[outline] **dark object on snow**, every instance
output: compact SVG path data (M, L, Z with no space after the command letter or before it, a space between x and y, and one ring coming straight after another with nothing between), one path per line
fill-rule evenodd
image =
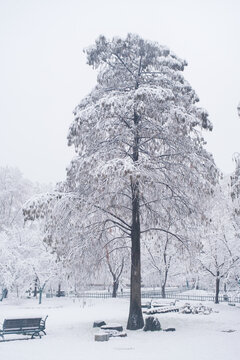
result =
M107 333L98 333L100 334L95 334L94 338L96 342L97 341L102 341L100 342L104 341L108 341L109 339L109 334Z
M228 303L229 306L236 306L236 304L234 303Z
M100 327L104 325L106 325L105 321L99 321L101 320L97 321L94 321L93 326L94 327Z
M237 331L235 330L230 329L228 330L222 330L222 332L224 332L231 333Z
M167 329L163 329L163 331L169 332L173 332L177 330L174 328L165 328Z
M156 317L150 316L145 319L145 325L143 329L145 331L157 331L161 330L161 326L159 321Z
M3 323L3 327L0 331L0 338L1 336L4 342L4 335L9 334L14 334L31 335L32 340L35 336L39 336L40 339L41 337L40 332L44 333L46 336L45 327L46 320L48 316L43 320L42 318L33 318L11 319L5 319Z
M104 330L116 330L120 332L124 331L123 330L123 327L119 324L109 324L101 326L101 329Z

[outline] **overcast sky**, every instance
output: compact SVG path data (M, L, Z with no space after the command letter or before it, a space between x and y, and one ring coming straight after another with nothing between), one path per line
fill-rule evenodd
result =
M205 137L208 142L208 148L213 154L217 164L223 172L228 173L234 170L232 159L233 152L240 152L240 119L237 114L237 106L240 100L240 0L101 0L0 0L0 166L17 166L28 179L41 182L55 182L64 179L66 166L74 155L73 149L67 147L66 138L69 126L73 119L72 111L77 104L94 86L97 77L92 69L85 64L85 57L82 50L93 43L101 33L108 37L117 36L125 36L129 32L136 33L145 38L166 45L178 55L189 62L184 75L196 91L201 100L200 105L207 109L214 126L213 132Z

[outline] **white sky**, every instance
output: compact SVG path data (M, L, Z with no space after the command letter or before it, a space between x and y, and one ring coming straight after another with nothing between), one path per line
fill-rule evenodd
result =
M85 64L85 57L82 50L93 43L101 33L109 37L117 35L124 36L129 32L136 33L143 37L167 46L179 56L186 59L189 65L184 74L201 98L201 105L207 109L214 126L214 132L204 137L208 140L208 148L213 154L218 165L223 172L231 172L234 168L232 153L240 151L240 120L237 115L237 106L240 100L240 0L93 0L89 1L73 0L0 0L0 166L17 166L29 180L44 182L54 182L65 178L65 169L73 155L73 149L67 147L66 137L70 123L73 119L72 111L81 99L91 90L95 83L95 74L91 68Z

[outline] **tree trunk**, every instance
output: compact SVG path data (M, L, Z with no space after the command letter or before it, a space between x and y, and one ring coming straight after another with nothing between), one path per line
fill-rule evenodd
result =
M2 288L2 293L0 299L1 302L2 300L7 298L8 294L8 290L9 289L5 288L3 290Z
M113 288L112 297L115 298L117 297L117 292L119 284L119 281L116 279L114 279L113 284Z
M195 290L198 290L199 288L199 277L197 277L195 283Z
M127 325L127 329L131 330L135 330L143 328L144 324L141 306L141 263L140 240L140 217L139 194L139 181L135 178L131 178L132 206L132 215L131 238L131 279L130 302L130 307L128 321ZM137 163L139 159L139 137L138 130L139 118L138 114L134 110L134 121L135 129L133 151L132 158L134 163ZM138 87L138 81L136 84L136 90Z
M34 292L33 296L36 297L37 297L37 287L38 279L36 278L34 282Z
M55 296L60 297L61 295L61 283L58 284L58 288L57 295Z
M216 286L215 299L215 303L218 304L219 302L219 297L220 283L219 272L217 272L216 282Z
M166 283L162 284L161 289L161 294L162 298L166 298L166 294L165 289L166 284L164 284Z
M132 183L132 218L131 241L131 280L130 303L130 308L128 321L127 325L127 329L134 330L141 329L144 325L141 307L141 278L140 255L140 230L139 207L139 185L137 181Z
M168 273L171 259L170 257L168 262L167 259L167 250L168 240L167 240L165 245L164 256L163 254L164 260L165 269L164 275L164 279L161 286L161 292L162 298L166 298L166 294L165 290L168 276Z
M41 288L39 288L39 304L43 303L42 302L42 295L43 289Z

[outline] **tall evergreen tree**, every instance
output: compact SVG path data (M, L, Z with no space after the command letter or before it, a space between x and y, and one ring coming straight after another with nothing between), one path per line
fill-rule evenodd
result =
M101 231L108 231L112 227L118 227L124 236L131 238L131 296L128 329L137 329L143 326L140 289L141 283L140 260L140 240L147 232L168 231L161 227L161 213L170 211L188 214L194 210L199 191L205 192L210 190L209 185L217 174L211 157L203 148L203 141L199 128L212 129L205 111L195 106L198 99L194 91L181 74L187 62L180 59L166 48L142 39L137 36L129 34L126 39L114 38L111 42L101 35L94 45L86 50L88 64L99 69L97 85L90 95L83 100L75 110L75 119L68 134L69 145L74 145L77 154L68 171L68 183L71 190L78 191L87 204L86 216L92 216L92 209L95 208L95 217L101 223Z
M78 220L74 223L80 229L78 239L84 243L105 245L103 240L112 235L111 242L116 244L119 238L131 247L131 287L130 308L127 329L138 329L143 327L143 320L141 308L141 263L140 259L141 239L151 234L161 232L169 233L182 241L178 235L170 233L164 221L169 212L184 217L197 212L200 202L210 193L217 176L217 172L212 157L205 149L201 129L212 130L206 111L196 106L198 99L197 95L182 75L186 62L180 59L167 48L143 39L136 35L129 34L125 39L114 38L110 41L103 36L99 37L93 46L86 50L88 64L98 71L97 85L92 91L74 110L75 119L70 127L68 137L69 145L75 147L76 154L67 171L67 179L60 189L65 195L58 200L68 206L68 213L79 213Z

